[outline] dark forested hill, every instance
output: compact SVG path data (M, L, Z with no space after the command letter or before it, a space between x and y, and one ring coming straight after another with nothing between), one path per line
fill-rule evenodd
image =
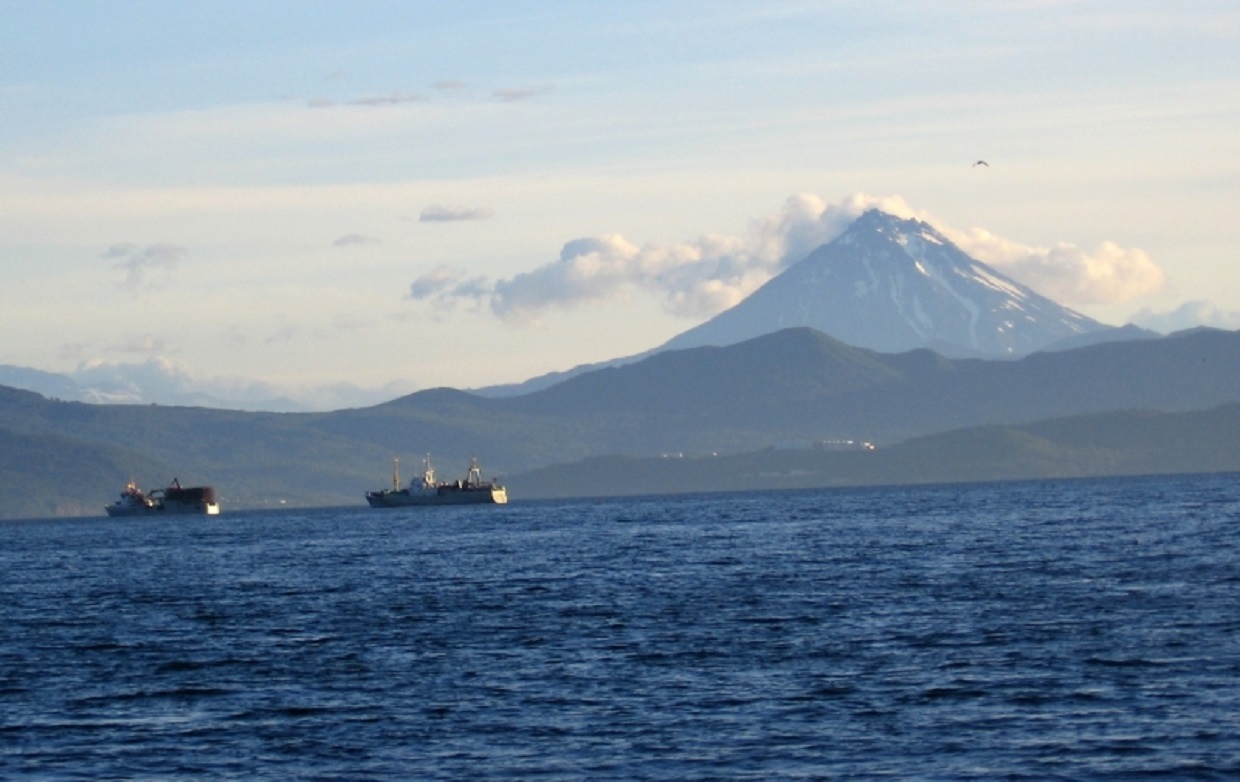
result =
M31 518L57 516L103 515L105 505L116 498L129 476L171 474L168 466L132 450L119 446L86 442L62 436L45 434L21 434L0 430L0 518Z

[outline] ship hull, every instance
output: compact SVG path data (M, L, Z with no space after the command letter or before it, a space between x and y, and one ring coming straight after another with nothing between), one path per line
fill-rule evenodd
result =
M437 506L488 504L507 504L506 490L502 489L482 488L484 489L448 489L435 492L417 493L406 490L373 492L367 492L366 498L371 508Z
M145 495L132 481L116 502L104 507L109 517L157 516L170 515L219 515L220 509L215 497L214 489L210 486L190 487L182 487L176 481L166 489L159 489Z
M212 502L195 504L167 503L151 506L129 506L109 505L105 507L108 516L113 517L182 515L218 515L220 511L218 504Z

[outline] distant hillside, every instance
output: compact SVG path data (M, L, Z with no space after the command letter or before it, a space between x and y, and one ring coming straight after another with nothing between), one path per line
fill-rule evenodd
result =
M150 488L173 478L215 485L224 508L360 503L365 490L387 485L394 455L411 465L429 451L445 478L462 473L475 455L488 475L508 476L605 455L741 454L789 442L855 439L878 443L881 454L899 442L954 429L984 425L1010 426L1066 416L1124 410L1186 412L1240 401L1240 332L1201 330L1165 338L1107 343L1058 352L1038 353L1016 361L951 360L924 349L894 356L853 348L812 330L799 327L727 347L668 351L629 365L582 374L540 392L495 400L447 388L425 391L373 407L314 414L257 413L148 405L95 405L48 400L36 394L0 387L0 431L41 439L43 456L30 464L47 464L67 453L80 455L61 462L66 473L94 469L86 462L104 457L75 448L120 448L166 468L131 475L115 470L116 482L102 497L110 498L130 476ZM28 494L39 474L18 464L2 478L1 493ZM94 508L101 499L96 488L68 482L61 498ZM605 494L613 490L605 477L587 493Z
M317 414L275 414L150 405L97 405L47 400L33 393L0 387L0 429L18 435L53 437L55 443L71 442L87 448L121 448L143 456L150 468L113 470L114 482L102 496L70 481L63 483L62 494L91 507L90 497L113 498L132 477L144 488L158 488L177 476L185 483L215 485L223 507L267 507L289 502L299 505L336 504L352 493L359 497L367 477L390 470L391 450L348 436L339 436L316 428ZM75 463L64 461L66 471L94 469L87 458ZM0 484L1 491L23 491L23 483ZM56 448L48 447L47 459L61 458Z
M167 475L166 481L176 477L166 465L134 451L119 446L90 443L56 435L42 434L20 434L0 429L0 518L32 518L58 516L102 515L106 504L114 500L130 478L140 475Z
M1186 413L1120 412L1057 419L1023 426L985 426L956 430L877 450L832 450L824 447L768 448L746 454L668 458L598 457L511 476L507 486L516 496L563 497L595 496L603 485L611 496L876 485L893 485L1108 476L1240 472L1240 403L1209 410Z
M576 422L583 432L608 435L588 447L593 453L734 452L756 445L801 439L862 439L888 444L938 431L984 423L1017 423L1081 413L1126 409L1177 411L1206 408L1240 399L1240 332L1206 331L1156 340L1110 343L1054 353L1039 353L1017 361L950 360L924 349L894 356L853 348L810 329L791 329L725 348L700 348L658 354L635 364L588 373L538 393L494 402L493 409ZM413 404L417 395L391 404Z

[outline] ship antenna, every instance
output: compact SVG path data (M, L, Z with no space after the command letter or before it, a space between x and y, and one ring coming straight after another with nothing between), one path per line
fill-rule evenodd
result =
M393 485L393 491L398 491L400 487L399 484L399 458L394 456Z

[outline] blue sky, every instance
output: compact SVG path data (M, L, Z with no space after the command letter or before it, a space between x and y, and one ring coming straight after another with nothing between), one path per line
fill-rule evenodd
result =
M403 391L440 385L476 387L645 351L739 300L860 209L876 204L928 219L971 253L1069 306L1117 326L1133 319L1165 330L1199 323L1240 328L1240 280L1235 223L1240 184L1240 9L1231 2L631 2L272 2L0 2L0 274L7 302L0 311L0 362L59 372L96 364L149 362L220 388L258 380L297 395L338 384Z

